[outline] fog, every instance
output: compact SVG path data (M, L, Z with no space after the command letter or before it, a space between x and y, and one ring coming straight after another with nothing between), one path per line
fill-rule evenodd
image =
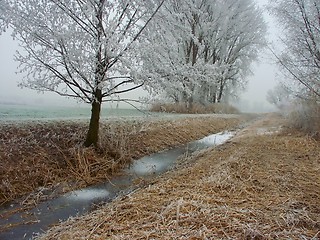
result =
M25 88L22 89L17 86L18 82L22 79L23 74L17 74L18 63L14 61L14 55L17 49L19 49L18 43L11 38L10 31L0 35L0 103L7 103L35 105L56 105L60 106L71 105L79 105L75 99L68 99L49 92L41 93ZM248 112L260 112L273 111L276 109L266 101L266 95L268 90L273 88L276 84L277 68L274 64L271 54L266 49L261 55L259 62L254 64L252 70L253 70L252 74L248 79L248 86L246 91L241 94L239 99L234 102L234 103L240 110ZM275 42L278 34L278 31L275 26L273 19L266 13L264 15L269 28L268 40ZM133 93L129 93L126 97L146 96L147 94L141 90L138 90ZM267 0L260 0L256 2L261 6L267 3ZM120 105L123 107L131 107L128 105Z

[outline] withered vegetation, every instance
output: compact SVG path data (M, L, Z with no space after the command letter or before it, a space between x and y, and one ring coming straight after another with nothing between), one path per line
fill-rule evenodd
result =
M198 239L318 239L320 235L320 143L302 134L286 130L271 133L268 129L274 129L279 126L265 126L271 123L280 124L276 121L261 120L262 125L256 124L253 129L246 129L231 141L217 148L211 149L192 157L197 161L190 161L177 170L168 173L152 181L145 187L140 189L125 197L120 198L83 217L74 218L50 230L47 234L43 235L40 239Z
M150 110L150 111L155 112L179 113L200 114L212 113L225 114L237 114L241 112L238 109L231 105L223 103L217 103L205 105L197 104L196 103L192 105L192 106L188 108L186 104L182 103L163 103L159 102L151 105Z
M292 109L293 108L289 113L288 115L289 125L291 128L297 129L308 134L310 136L318 140L320 140L320 105L318 101L314 100L311 100L307 101L300 101L294 104L293 103Z
M48 196L42 194L44 188L58 193L85 186L108 179L113 174L129 164L133 160L145 155L185 143L205 136L209 134L221 131L239 124L240 120L236 118L223 119L214 117L202 117L200 118L185 118L173 120L152 120L105 122L101 124L100 138L100 145L99 149L83 147L87 125L83 122L61 122L5 124L0 125L0 204L6 203L23 196L22 200L25 204L39 200L44 200Z

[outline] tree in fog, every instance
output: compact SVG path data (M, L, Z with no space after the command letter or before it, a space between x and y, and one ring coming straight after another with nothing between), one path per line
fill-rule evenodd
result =
M20 1L12 0L0 0L0 30L4 31L8 28L13 30L12 36L19 41L22 51L17 53L16 59L20 64L20 69L25 75L20 85L40 91L49 91L57 93L62 96L74 97L92 105L92 110L89 128L85 142L85 146L96 145L98 141L99 121L102 102L110 100L112 96L132 90L143 85L144 81L136 77L139 63L134 52L136 41L155 15L165 0L160 1L156 4L151 0L138 1L132 0L26 0ZM127 85L134 82L135 86Z
M294 84L291 84L291 89L297 97L305 99L306 98L311 98L320 99L320 16L320 1L316 0L278 0L271 3L270 11L276 16L283 29L283 34L281 37L284 47L282 53L275 53L277 56L282 70L286 78L291 80Z
M279 109L284 110L285 107L289 106L292 100L292 94L288 87L280 83L273 88L273 89L268 91L267 94L266 98L268 102L274 105L279 108Z
M250 72L251 63L257 59L258 50L263 46L266 26L261 16L261 12L251 0L188 0L184 1L174 0L167 0L153 22L149 26L148 30L144 34L147 40L143 57L143 68L149 71L151 79L158 79L150 82L157 85L157 90L161 90L177 102L184 102L190 106L193 102L204 104L209 103L219 102L227 95L237 95L237 91L244 88L246 84L245 79Z

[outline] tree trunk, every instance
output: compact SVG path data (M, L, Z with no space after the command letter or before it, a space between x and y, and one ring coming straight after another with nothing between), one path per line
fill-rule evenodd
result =
M194 100L192 96L191 95L188 99L188 103L187 108L190 114L191 113L192 113L193 108L193 104Z
M220 103L222 99L223 90L223 86L219 91L218 97L217 98L217 102Z
M217 101L217 92L216 94L217 89L216 88L212 88L210 94L210 103L216 103Z
M216 101L217 99L218 104L219 103L221 102L224 91L225 83L226 81L221 79L219 91L218 95Z
M96 90L95 97L95 98L92 104L91 115L91 117L89 127L84 145L85 147L89 147L93 144L96 148L98 146L99 128L99 122L101 109L101 105L102 97L101 90Z

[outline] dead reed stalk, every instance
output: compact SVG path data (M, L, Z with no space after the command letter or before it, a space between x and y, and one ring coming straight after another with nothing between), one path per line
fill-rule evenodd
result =
M320 139L320 104L316 101L302 101L304 102L299 102L294 105L289 113L288 118L289 126L304 132L317 139Z

